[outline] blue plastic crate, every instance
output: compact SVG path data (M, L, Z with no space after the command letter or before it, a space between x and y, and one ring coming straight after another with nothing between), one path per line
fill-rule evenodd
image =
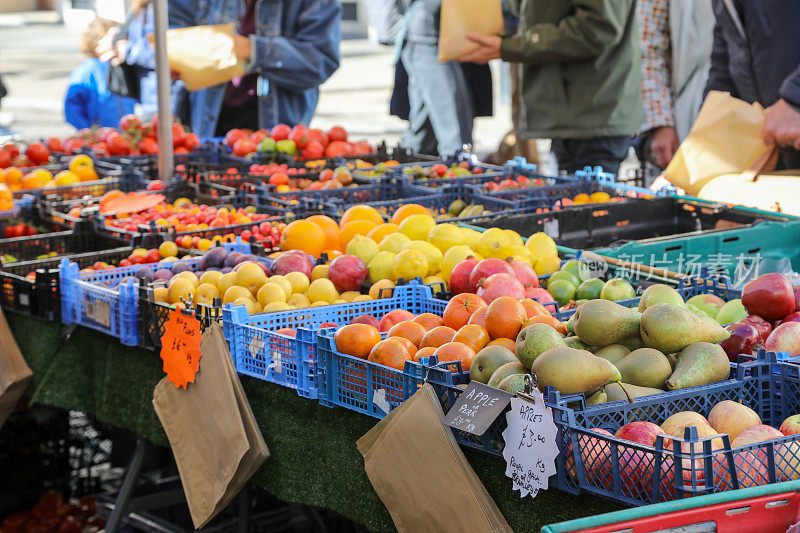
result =
M325 377L318 356L317 336L320 326L325 322L345 325L358 316L368 314L378 317L394 309L404 309L416 314L427 312L441 314L446 306L446 301L434 298L431 288L415 279L407 284L395 287L392 297L368 301L308 308L250 316L244 307L227 305L223 312L223 328L234 358L237 372L296 389L299 395L311 398L319 398L324 405L337 405L336 400L328 400L327 389L321 381ZM283 328L297 329L297 338L274 332Z

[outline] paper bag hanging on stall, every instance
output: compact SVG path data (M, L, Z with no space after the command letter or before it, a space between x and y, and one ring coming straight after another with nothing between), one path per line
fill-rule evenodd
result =
M245 74L242 63L238 61L234 51L234 38L236 31L233 23L226 24L199 26L167 30L166 34L167 48L170 69L179 73L182 80L191 92L230 81L234 78Z
M697 196L703 199L733 204L797 216L800 216L800 175L800 171L788 171L784 173L776 173L761 175L754 179L746 174L730 174L717 177L709 181L699 192Z
M194 382L185 389L178 389L165 377L155 387L153 401L156 412L168 437L179 472L194 526L199 529L209 522L231 500L268 456L268 451L237 377L230 369L230 353L218 324L214 323L202 334L200 368Z
M426 383L408 400L395 409L357 442L358 449L364 457L366 472L376 492L386 506L399 532L511 532L511 529L464 456L450 429L444 426L441 407L432 386Z
M737 174L745 171L769 149L762 140L765 117L764 109L757 103L749 104L722 92L712 91L707 95L694 124L685 140L681 144L665 172L665 176L672 184L685 190L687 194L696 196L706 183L720 175L729 174Z
M467 39L467 33L474 33L482 35L500 35L504 32L501 4L500 0L442 0L441 5L440 18L439 53L438 58L440 62L454 60L478 48L477 44Z
M0 310L0 429L2 427L30 382L32 378L32 372L23 357L2 310Z

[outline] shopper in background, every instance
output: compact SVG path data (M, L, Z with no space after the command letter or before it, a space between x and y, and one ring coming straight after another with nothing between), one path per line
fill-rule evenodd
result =
M400 142L403 146L417 153L446 156L451 156L461 151L465 145L472 144L473 121L476 116L490 116L492 112L492 95L491 74L488 67L470 64L462 65L455 61L440 63L438 57L439 15L442 0L403 0L405 11L405 33L400 35L402 50L401 59L408 76L409 127Z
M170 27L185 27L236 22L239 34L235 41L235 54L244 62L246 75L227 83L190 93L191 129L202 138L225 135L228 130L235 128L259 129L271 127L279 123L291 124L309 124L316 108L320 86L339 66L341 4L337 0L236 0L170 0L168 7Z
M526 138L552 138L552 149L562 170L573 172L587 166L601 165L606 171L616 173L631 144L632 135L638 131L643 119L640 78L639 34L634 0L520 0L520 34L503 36L467 35L481 47L459 60L483 63L496 58L521 63L521 87L522 97L521 130Z
M714 0L713 6L716 19L713 50L707 90L728 91L733 96L751 103L756 102L767 108L764 132L764 141L781 147L779 168L800 168L800 0L763 1L727 0Z
M642 61L642 94L644 103L645 119L637 144L640 159L652 161L662 169L666 167L674 155L681 140L685 138L693 124L702 103L710 65L710 57L713 41L714 14L710 0L638 0L637 7L640 28Z
M103 126L116 127L121 117L134 111L135 101L130 98L120 97L108 91L106 80L108 64L98 58L97 43L116 24L112 21L100 18L96 18L91 22L82 35L80 50L88 57L69 74L68 87L64 103L64 110L66 121L77 129L89 128L95 126Z

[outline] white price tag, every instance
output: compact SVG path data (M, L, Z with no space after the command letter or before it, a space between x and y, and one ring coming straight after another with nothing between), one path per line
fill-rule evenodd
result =
M249 350L253 358L255 358L260 350L264 346L265 342L262 338L258 337L254 337L251 341L249 346Z
M86 317L103 326L110 327L110 305L108 302L98 301L93 301L85 300Z
M29 294L21 293L19 295L19 301L20 305L25 307L29 306L30 302Z
M373 404L383 411L387 414L390 412L391 408L386 398L386 393L385 389L381 388L374 391L373 396Z
M559 238L559 223L558 219L551 219L544 222L544 233L552 238L557 239Z
M275 373L282 373L282 354L277 351L272 351L272 366Z
M508 426L503 435L505 444L503 455L507 463L506 476L513 480L513 490L520 490L521 497L529 495L535 497L541 489L548 489L548 478L556 473L555 462L558 452L556 443L557 429L553 421L552 412L545 404L543 397L537 388L529 394L537 400L533 403L516 397L511 399L511 409L506 415Z

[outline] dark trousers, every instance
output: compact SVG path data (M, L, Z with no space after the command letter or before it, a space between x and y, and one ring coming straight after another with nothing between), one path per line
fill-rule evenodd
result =
M795 170L800 169L800 151L786 147L780 149L776 170Z
M601 166L605 172L617 174L621 161L625 159L632 142L631 136L614 136L610 137L603 137L583 139L553 139L551 148L558 162L559 169L570 173L589 167Z

